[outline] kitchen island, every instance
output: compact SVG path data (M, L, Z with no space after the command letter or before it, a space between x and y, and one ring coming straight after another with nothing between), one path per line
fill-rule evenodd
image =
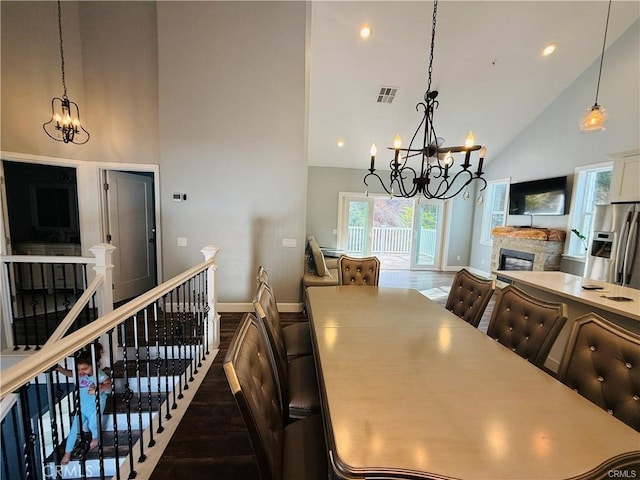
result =
M567 305L568 317L567 321L550 352L545 366L556 373L570 331L576 318L589 312L593 312L612 322L637 334L640 334L640 290L634 289L600 281L597 281L558 271L512 271L498 270L493 272L501 279L505 279L524 291L542 299L558 302L563 302Z

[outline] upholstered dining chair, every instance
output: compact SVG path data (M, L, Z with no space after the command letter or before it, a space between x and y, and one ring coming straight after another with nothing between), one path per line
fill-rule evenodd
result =
M253 314L246 313L236 331L226 354L223 366L227 380L248 430L260 475L261 480L316 480L328 478L328 464L323 426L320 414L284 425L286 420L283 416L278 393L278 386L273 365L273 352L269 345L264 326Z
M266 284L271 288L272 288L270 281L269 275L266 269L263 265L260 265L257 272L256 277L257 287L259 287L261 283L265 283Z
M375 256L371 257L357 258L341 255L338 260L338 276L340 285L366 285L377 286L379 281L380 263L379 259Z
M564 303L548 302L534 297L512 285L508 285L498 293L486 334L538 367L542 367L550 350L567 318L567 309Z
M468 323L477 328L484 312L495 290L495 280L481 277L475 275L463 268L455 274L445 307L445 308L461 318Z
M282 325L275 295L270 285L267 282L259 284L256 295L255 300L260 303L264 312L268 312L272 321L276 324L276 328L281 328L284 341L288 359L313 354L311 339L310 327L308 321L299 321L282 327ZM265 274L267 270L263 270ZM261 287L264 283L264 288Z
M288 358L284 335L270 290L264 283L260 285L254 304L255 314L265 325L269 342L274 353L276 376L280 390L280 394L283 401L283 412L285 417L296 418L301 418L320 412L320 401L315 361L313 355L300 356Z
M559 366L557 378L571 388L601 408L636 430L640 432L640 335L632 332L612 323L595 313L588 313L576 319L573 325Z

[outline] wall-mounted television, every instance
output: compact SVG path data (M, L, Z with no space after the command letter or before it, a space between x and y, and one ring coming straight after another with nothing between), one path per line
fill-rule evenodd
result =
M565 215L567 211L567 201L568 197L567 188L567 176L557 177L510 184L509 200L509 215Z

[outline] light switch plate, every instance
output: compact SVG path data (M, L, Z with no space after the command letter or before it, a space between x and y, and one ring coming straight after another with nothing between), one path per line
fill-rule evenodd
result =
M285 247L292 248L297 246L297 242L296 239L291 239L283 238L281 243L282 247Z
M185 237L178 237L177 240L177 246L182 247L186 247L187 245L187 238Z

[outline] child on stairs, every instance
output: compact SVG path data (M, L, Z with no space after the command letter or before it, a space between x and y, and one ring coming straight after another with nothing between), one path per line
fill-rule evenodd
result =
M76 412L66 443L65 453L61 461L62 466L68 464L81 427L88 428L92 436L90 444L91 450L99 445L99 431L98 426L95 395L98 391L99 397L100 415L104 410L107 396L111 388L111 379L99 367L95 376L93 370L93 364L90 350L84 350L75 358L79 380L80 415ZM74 372L59 365L55 369L66 377L72 377ZM98 362L103 349L98 344Z

